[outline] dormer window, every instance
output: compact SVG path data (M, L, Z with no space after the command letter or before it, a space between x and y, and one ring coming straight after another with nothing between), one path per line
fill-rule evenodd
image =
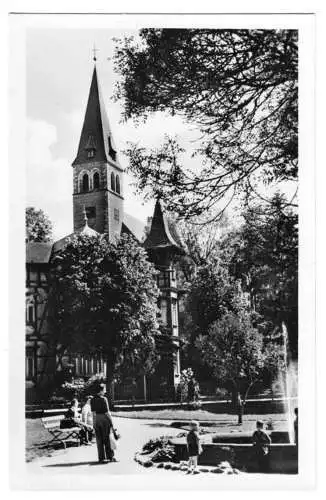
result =
M109 152L109 156L111 157L113 161L116 161L116 152L113 147L112 144L111 138L109 135L108 140Z
M87 153L87 158L90 159L94 158L95 157L96 149L96 141L94 136L93 135L89 135L85 146L85 149Z

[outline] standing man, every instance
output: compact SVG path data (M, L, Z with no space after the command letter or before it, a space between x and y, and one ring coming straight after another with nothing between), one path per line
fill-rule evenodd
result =
M91 400L91 408L93 415L94 426L95 430L98 455L98 459L100 463L107 461L116 462L114 456L114 452L111 448L110 443L110 432L113 427L112 418L109 409L108 399L104 396L105 392L105 384L100 384L97 395Z
M296 446L298 446L298 410L297 406L294 410L295 417L294 422L294 437Z

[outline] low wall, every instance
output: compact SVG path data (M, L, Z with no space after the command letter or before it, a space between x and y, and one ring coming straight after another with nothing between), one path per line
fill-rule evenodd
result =
M249 472L257 472L257 466L252 445L235 443L231 444L215 443L202 444L203 452L200 456L199 461L199 465L216 465L223 461L228 461L232 467L239 469L243 469ZM274 473L281 473L294 474L298 473L298 451L296 446L291 444L273 444L270 446L269 465L269 472ZM188 459L187 448L183 438L181 443L181 439L174 439L170 441L175 447L177 461L183 461Z

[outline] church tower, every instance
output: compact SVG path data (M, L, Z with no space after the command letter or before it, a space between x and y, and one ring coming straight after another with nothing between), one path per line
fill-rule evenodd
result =
M120 235L123 218L123 170L119 161L110 125L104 104L98 80L96 64L93 73L85 115L76 158L72 164L73 170L73 210L74 232L78 232L84 227L85 209L89 227L100 233L108 233L111 239Z

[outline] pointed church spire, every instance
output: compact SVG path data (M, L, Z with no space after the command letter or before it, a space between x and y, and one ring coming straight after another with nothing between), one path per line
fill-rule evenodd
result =
M96 55L94 55L94 66L92 78L87 105L81 134L78 149L77 155L72 165L94 162L111 162L119 166L117 158L117 154L110 125L104 104L98 79L96 64ZM98 50L94 48L94 51Z

